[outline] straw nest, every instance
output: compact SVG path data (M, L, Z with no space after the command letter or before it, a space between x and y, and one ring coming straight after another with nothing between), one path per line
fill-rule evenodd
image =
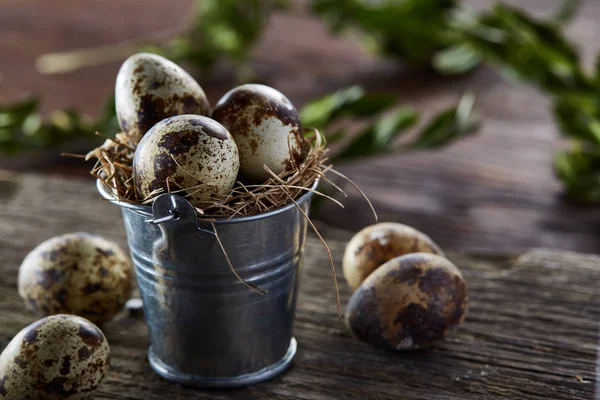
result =
M283 173L277 175L264 166L271 178L259 185L251 185L238 181L229 194L223 195L215 195L201 204L194 204L198 219L213 223L216 235L233 272L236 276L255 291L264 294L263 290L244 281L235 271L219 238L214 221L218 219L230 219L235 217L255 215L273 210L293 202L298 208L324 245L329 255L336 294L338 292L332 256L328 246L306 213L296 202L303 195L310 192L328 199L343 207L339 201L313 188L314 183L319 179L328 183L345 196L345 192L325 175L330 172L343 178L358 190L374 213L373 206L358 186L347 177L333 168L327 155L329 151L324 136L317 130L305 130L303 147L304 151L304 160L299 164L295 163ZM97 160L91 172L114 196L117 201L149 206L157 197L166 191L156 191L142 199L136 190L134 183L132 166L135 150L140 138L123 132L112 138L106 137L106 141L100 146L91 151L85 156L86 160ZM167 181L167 192L187 196L197 190L205 189L201 186L186 188L177 187L176 183ZM338 295L338 313L342 314Z
M337 190L345 195L342 189L325 176L329 172L342 176L360 191L357 186L342 174L334 170L327 156L328 152L325 139L318 130L307 130L303 139L304 159L299 165L295 161L288 169L277 176L265 166L271 177L260 185L248 184L238 181L229 194L213 194L210 199L194 204L199 220L212 221L219 219L230 219L235 217L255 215L273 210L295 201L309 191L324 197L343 207L339 201L312 188L317 179L328 182ZM114 196L118 201L148 206L157 197L165 192L187 196L207 187L201 185L194 187L179 188L175 182L166 181L167 190L157 190L142 199L134 185L132 162L139 137L125 133L119 133L113 138L106 138L104 144L92 150L85 156L86 160L97 159L90 173L101 182Z

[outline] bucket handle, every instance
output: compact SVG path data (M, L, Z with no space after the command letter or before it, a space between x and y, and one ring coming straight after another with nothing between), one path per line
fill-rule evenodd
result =
M149 218L145 220L146 223L154 225L159 225L166 222L183 220L195 223L197 230L216 236L215 232L212 229L202 228L198 226L196 213L194 208L184 197L170 193L166 193L159 196L154 200L152 208L153 218Z

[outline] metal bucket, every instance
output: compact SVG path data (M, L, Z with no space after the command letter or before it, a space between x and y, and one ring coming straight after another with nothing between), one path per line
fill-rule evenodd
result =
M296 342L292 335L299 278L308 223L293 203L256 216L219 220L214 225L234 267L246 281L269 292L263 296L251 290L233 275L210 224L198 221L192 205L180 195L164 194L155 199L151 207L118 202L102 183L97 182L97 187L102 196L121 207L129 245L143 302L150 338L149 360L153 370L168 380L201 387L237 387L264 381L282 372L289 366L296 352ZM308 192L296 203L307 213L312 193Z

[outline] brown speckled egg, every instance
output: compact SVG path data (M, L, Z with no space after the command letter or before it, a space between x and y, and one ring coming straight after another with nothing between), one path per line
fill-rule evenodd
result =
M195 115L182 115L165 119L154 126L141 140L135 152L133 163L133 175L138 195L143 199L160 189L167 190L187 189L187 197L194 206L202 207L204 201L214 193L228 193L236 182L239 166L239 156L236 144L227 130L219 123L209 118Z
M69 399L76 400L89 398L103 380L109 367L110 347L104 335L91 321L72 315L59 314L39 320L27 326L16 335L0 356L0 398L7 400L50 400Z
M132 287L133 272L131 262L127 254L116 244L100 237L86 233L72 233L52 238L42 243L27 255L20 267L19 274L19 292L28 307L39 314L46 315L66 313L82 316L97 323L109 320L122 309L129 297Z
M374 346L395 350L407 350L425 348L444 338L449 331L459 325L465 317L468 301L468 292L466 284L458 268L444 257L426 253L412 253L390 260L371 274L351 297L346 310L346 325L356 337Z
M115 90L115 98L116 110L119 124L122 130L141 137L153 126L158 122L170 116L186 114L210 115L210 105L204 92L198 83L186 72L176 64L165 58L154 54L144 53L139 53L128 58L121 67L117 76Z
M386 262L393 258L410 253L421 252L436 254L444 256L443 251L425 234L407 225L389 222L376 224L365 228L359 232L351 239L346 248L343 259L343 269L344 275L350 287L355 290L373 271Z
M270 176L265 170L263 165L267 165L275 174L279 174L291 166L293 161L299 163L303 160L302 145L303 131L298 113L294 106L282 93L268 86L257 84L246 84L231 90L220 99L212 113L212 118L219 122L228 129L238 146L240 157L240 173L244 178L258 183L267 180Z

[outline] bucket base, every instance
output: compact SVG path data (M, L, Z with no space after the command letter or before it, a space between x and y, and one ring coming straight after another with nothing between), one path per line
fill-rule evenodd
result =
M274 364L255 372L232 377L216 378L209 378L172 372L159 358L155 356L151 346L149 349L148 357L150 365L155 372L164 378L170 381L201 388L231 388L247 386L268 380L278 375L287 369L290 365L296 353L297 347L296 339L292 337L288 350L284 357Z

